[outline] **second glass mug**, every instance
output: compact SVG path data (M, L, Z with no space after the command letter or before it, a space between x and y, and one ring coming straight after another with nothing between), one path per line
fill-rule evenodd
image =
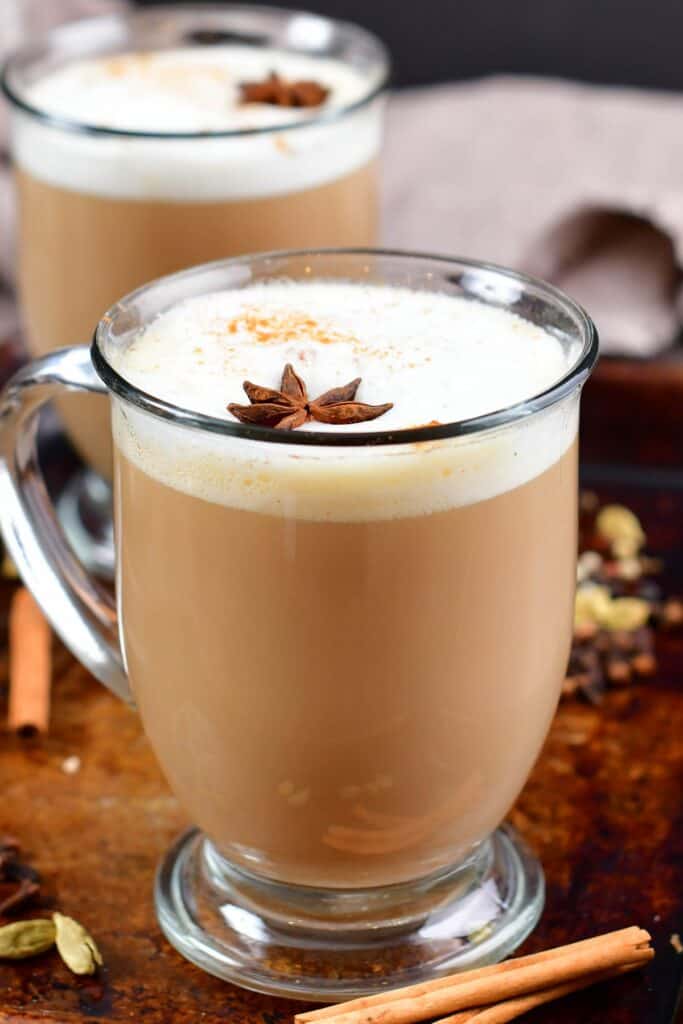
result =
M8 59L1 84L10 103L12 154L16 172L18 207L18 278L26 340L32 357L86 339L100 314L120 296L153 279L208 260L285 248L375 245L378 238L378 162L389 60L381 41L362 28L299 11L234 4L184 6L180 5L92 18L63 26L28 44ZM219 131L187 131L108 129L54 116L31 100L34 81L74 61L142 51L161 52L193 44L210 56L221 43L339 62L360 76L365 86L355 102L287 124ZM58 407L71 439L90 469L76 477L61 497L60 514L73 546L94 570L107 577L112 574L111 495L112 452L107 405L98 395L76 401L63 397Z
M544 903L540 864L509 827L499 827L539 753L559 697L571 635L577 531L577 434L580 391L597 357L596 330L580 308L552 287L509 271L469 261L393 253L348 250L273 254L206 265L156 281L121 300L100 320L92 346L51 353L17 373L0 404L0 522L10 553L57 631L79 659L120 697L136 700L148 738L176 795L199 827L183 835L159 868L155 897L160 927L182 954L212 973L264 992L331 1001L500 959L519 945L537 921ZM450 294L513 311L551 332L567 352L567 374L546 392L517 405L476 419L386 432L343 433L285 432L202 416L140 391L115 372L110 356L169 306L197 295L278 279L310 281L319 277L388 284ZM64 390L110 395L114 437L118 608L75 559L60 533L36 464L34 437L38 410ZM472 501L431 514L409 512L414 497L455 471L490 473ZM231 486L266 479L266 505L234 498ZM199 464L209 468L217 493L193 490ZM492 456L508 484L490 491ZM406 515L381 515L394 500Z

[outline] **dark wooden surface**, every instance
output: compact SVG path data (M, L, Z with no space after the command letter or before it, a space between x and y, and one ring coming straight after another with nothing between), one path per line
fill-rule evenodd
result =
M0 733L0 830L17 834L45 882L39 910L58 908L80 919L94 932L107 964L96 979L75 979L51 953L21 964L0 964L0 1022L49 1022L123 1021L270 1024L291 1020L294 1004L245 992L207 976L183 960L164 940L154 919L151 890L156 863L174 835L187 823L156 767L135 715L98 686L61 647L56 647L53 723L48 739L23 741ZM670 935L683 929L683 633L668 633L659 641L660 669L655 680L611 693L599 709L573 700L560 705L548 742L511 818L543 859L548 885L547 906L539 927L523 949L531 951L636 922L652 931L659 955L650 969L529 1014L530 1024L668 1024L683 961L670 946ZM585 443L595 465L588 472L602 499L626 501L641 516L650 538L649 549L667 558L666 588L683 592L683 492L648 470L628 482L600 482L603 438L588 436ZM4 713L6 612L13 584L0 582L0 715ZM596 407L605 423L618 412L602 394L587 402L589 426ZM676 466L662 455L673 445L665 438L649 444L653 456L666 464L673 480ZM80 772L68 776L61 767L72 754L81 758Z
M584 460L602 467L604 477L610 476L610 470L615 466L678 472L683 480L683 359L669 358L653 362L632 360L603 359L585 389L582 407L582 456Z

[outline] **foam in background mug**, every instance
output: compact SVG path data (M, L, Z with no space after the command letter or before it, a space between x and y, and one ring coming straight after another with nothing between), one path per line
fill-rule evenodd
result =
M598 347L591 322L568 298L537 281L474 263L371 251L279 254L217 263L160 280L121 300L100 321L90 359L86 348L52 354L22 371L4 392L0 516L11 554L60 634L87 667L123 697L133 691L147 735L173 789L198 827L181 838L160 869L156 895L159 920L167 936L186 956L212 972L259 990L331 999L499 958L523 941L544 904L541 867L509 828L498 828L538 755L557 702L569 650L575 580L578 404ZM118 620L110 601L70 556L50 525L28 440L37 405L65 387L110 394L114 436ZM290 432L238 422L226 406L242 400L242 379L275 388L288 361L307 382L310 397L361 376L360 402L394 404L379 418L342 427L312 422Z

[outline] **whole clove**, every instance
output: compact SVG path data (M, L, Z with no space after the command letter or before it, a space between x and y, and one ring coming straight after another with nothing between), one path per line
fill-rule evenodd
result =
M37 897L40 891L40 879L38 873L29 865L20 859L21 848L18 842L13 836L0 836L0 916L6 916L22 910L26 905Z

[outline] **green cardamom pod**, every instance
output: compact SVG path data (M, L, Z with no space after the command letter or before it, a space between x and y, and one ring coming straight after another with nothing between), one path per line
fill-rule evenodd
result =
M72 972L79 975L95 973L97 965L103 965L103 959L94 941L87 931L75 920L59 913L53 913L53 919L56 932L55 940L58 951L63 961Z
M97 965L102 965L103 961L100 953L94 941L85 928L72 918L58 913L53 913L53 919L56 932L55 939L57 949L63 961L71 971L79 975L95 973Z
M0 927L0 958L20 959L30 957L44 952L51 948L55 941L55 926L52 920L46 919L31 919L16 922Z

